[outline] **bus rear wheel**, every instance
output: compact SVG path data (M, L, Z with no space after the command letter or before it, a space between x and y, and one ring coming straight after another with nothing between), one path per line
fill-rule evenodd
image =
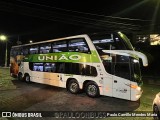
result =
M30 77L27 73L27 75L25 75L24 80L25 78L25 82L30 83Z
M99 90L98 85L94 82L88 82L86 85L85 91L88 96L93 98L98 97L99 97L100 93L99 95Z
M75 94L77 94L80 90L78 82L75 80L73 79L69 81L67 88L68 89L70 93Z
M22 81L23 77L22 78L22 73L18 73L18 80L21 81Z

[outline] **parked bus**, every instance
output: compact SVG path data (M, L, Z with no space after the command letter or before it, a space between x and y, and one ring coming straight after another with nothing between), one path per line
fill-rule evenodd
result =
M142 81L140 69L140 58L144 66L148 64L146 56L143 54L134 50L128 38L121 32L115 33L91 34L88 35L86 34L51 40L22 45L14 46L11 48L10 57L10 61L11 65L10 70L11 76L16 76L19 80L23 80L27 82L34 82L56 86L66 88L70 93L76 94L83 89L89 97L97 97L100 95L109 96L129 100L133 101L137 101L141 97L142 91L141 87L143 83Z

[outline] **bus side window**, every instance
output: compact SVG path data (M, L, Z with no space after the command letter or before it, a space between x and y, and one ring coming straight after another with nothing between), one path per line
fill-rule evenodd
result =
M95 67L88 65L83 64L79 64L81 69L81 75L90 76L97 76L97 71Z
M114 38L115 43L116 47L116 49L125 50L126 50L125 44L123 42L119 37L115 35Z
M53 63L51 65L51 72L55 72L56 70L56 65L57 64Z
M68 74L73 74L72 65L74 63L65 63L65 73Z
M52 52L67 52L68 51L67 46L67 42L63 40L64 41L56 41L52 43Z
M57 70L55 71L58 73L65 73L65 63L56 63Z
M114 75L118 76L119 77L125 78L126 79L130 79L131 76L129 75L131 74L130 71L131 71L130 68L130 62L128 61L130 61L128 56L116 55L115 61L113 61L114 69Z
M43 72L43 63L33 63L33 64L32 68L33 66L32 70L35 71L39 71Z
M30 54L38 54L39 52L39 46L38 45L34 45L30 47L30 52L29 50Z
M13 56L16 56L17 55L16 48L12 48L11 51L11 53L9 53Z
M56 70L56 68L55 63L45 63L44 66L44 72L53 72L53 74Z
M67 74L71 74L80 75L81 73L80 66L79 68L79 63L65 63L65 73Z
M97 76L97 71L95 67L88 65L77 63L65 63L65 73L68 74L82 75L89 76Z
M40 54L43 54L50 53L51 49L51 43L44 43L46 44L41 44L40 47Z
M89 52L89 48L87 44L83 38L78 38L76 39L70 40L69 43L69 51L72 52L79 52L88 53Z
M24 55L28 55L29 54L29 50L27 46L24 46L22 50L23 54Z

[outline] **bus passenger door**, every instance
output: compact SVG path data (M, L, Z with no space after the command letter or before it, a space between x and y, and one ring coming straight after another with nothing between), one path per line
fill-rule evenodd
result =
M112 80L113 86L113 97L125 99L130 100L131 96L130 97L131 93L130 84L131 80L130 82L131 76L131 70L130 65L129 58L128 58L125 56L117 56L116 60L112 62L114 63L112 64L113 74L113 82Z
M61 87L65 87L66 86L65 81L66 83L66 79L65 74L61 73L63 74L59 74L57 75L58 77L58 86Z
M63 80L64 79L63 76L62 71L63 73L63 66L64 68L63 63L45 63L44 65L44 69L43 78L45 83L51 85L61 87L62 86L61 83Z
M120 77L114 76L113 77L113 97L125 99L130 100L130 95L131 91L130 93L130 86L129 88L130 82L130 81L126 79Z
M57 63L57 76L58 80L54 82L57 82L57 85L60 87L65 87L65 80L66 82L65 78L66 80L65 75L65 63L61 62L63 63L59 62L61 63Z

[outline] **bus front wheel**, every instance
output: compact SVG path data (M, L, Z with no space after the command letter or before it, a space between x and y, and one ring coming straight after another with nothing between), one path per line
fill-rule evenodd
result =
M86 85L86 86L85 90L87 95L90 97L94 98L99 96L100 94L99 93L99 89L97 84L93 82L88 82Z
M154 105L153 108L153 113L156 114L158 115L156 116L154 116L154 120L160 120L160 112L157 105Z
M78 93L80 89L79 86L78 82L75 80L73 79L69 81L67 88L68 89L70 93L74 94Z
M27 73L27 75L25 75L24 80L25 78L25 82L30 83L30 77Z

